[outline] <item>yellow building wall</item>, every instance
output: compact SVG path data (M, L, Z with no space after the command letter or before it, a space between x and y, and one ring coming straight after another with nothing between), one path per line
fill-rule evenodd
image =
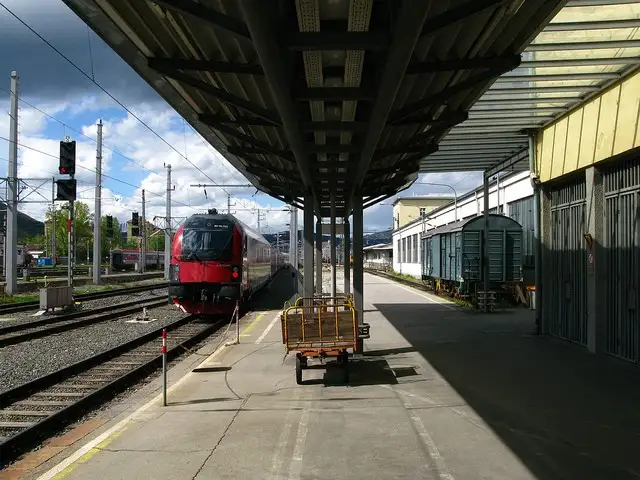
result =
M420 218L420 209L425 207L427 213L441 206L452 202L452 199L445 198L439 199L422 199L418 198L414 199L409 198L403 199L397 201L393 208L394 228L398 228ZM399 227L398 226L398 217L399 219Z
M541 131L536 137L536 170L543 183L579 169L587 167L634 148L640 146L640 71L617 83L589 101L584 105L558 120Z

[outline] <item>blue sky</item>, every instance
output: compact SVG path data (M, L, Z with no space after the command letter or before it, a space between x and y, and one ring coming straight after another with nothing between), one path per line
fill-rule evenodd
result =
M140 211L142 187L147 191L147 216L164 216L166 184L164 162L173 165L173 212L176 217L183 217L207 208L227 206L227 193L233 194L235 215L250 224L256 226L258 208L264 212L261 223L265 232L283 228L288 219L284 204L253 189L232 189L208 188L206 199L203 190L188 185L203 183L247 183L246 179L207 143L74 14L59 0L0 0L10 9L150 126L165 142L134 118L0 6L0 42L3 46L0 67L0 137L9 136L9 99L10 71L17 70L20 76L19 151L19 177L24 178L50 178L57 170L58 142L67 134L77 141L79 194L93 209L95 177L96 123L101 118L104 126L103 172L111 178L103 178L103 214L115 214L124 222L134 210ZM422 175L421 181L452 184L460 195L479 184L482 175L476 173ZM392 199L365 211L365 231L375 231L390 227ZM448 188L416 185L401 195L450 194ZM24 203L20 209L40 220L48 207L47 203ZM0 138L0 173L6 175L9 145ZM27 198L43 200L51 196L51 182ZM29 182L31 188L43 182ZM204 173L199 172L193 165L197 165Z

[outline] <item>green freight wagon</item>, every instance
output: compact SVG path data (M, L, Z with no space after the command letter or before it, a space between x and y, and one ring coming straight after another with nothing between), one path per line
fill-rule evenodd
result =
M478 216L439 227L425 232L422 237L422 280L431 285L434 290L443 290L465 296L475 296L476 292L483 289L484 275L483 255L484 237L484 216ZM496 288L505 284L522 281L522 260L523 230L521 225L513 219L502 215L489 214L489 278L490 288Z

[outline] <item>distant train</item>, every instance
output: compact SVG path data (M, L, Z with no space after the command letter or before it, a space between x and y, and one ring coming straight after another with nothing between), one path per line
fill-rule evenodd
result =
M427 231L422 238L422 280L435 291L442 291L464 298L468 297L475 303L479 293L484 290L484 264L483 259L484 239L483 235L484 225L484 216L478 216L446 225ZM511 218L496 214L489 214L489 288L498 291L503 290L503 286L522 282L523 240L522 226Z
M235 307L236 301L243 302L266 285L279 269L288 264L288 256L278 253L264 237L230 214L218 214L217 210L213 209L208 214L192 214L176 232L172 247L169 281L169 293L175 303L186 313L211 315L231 313Z
M129 249L118 249L110 251L110 262L111 268L115 271L124 271L133 270L136 264L140 265L141 254L139 250ZM145 270L160 270L164 268L165 260L165 253L162 251L148 251L145 256Z

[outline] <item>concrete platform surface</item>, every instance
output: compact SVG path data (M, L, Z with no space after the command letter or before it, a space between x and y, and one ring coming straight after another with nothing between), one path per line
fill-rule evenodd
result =
M534 335L533 311L521 310L487 315L466 310L420 291L368 274L365 278L365 312L372 334L363 357L352 362L350 385L342 385L337 368L304 370L305 385L295 385L293 355L285 357L277 311L258 316L242 331L241 344L222 348L187 375L170 392L167 408L153 401L116 425L105 425L104 433L38 478L77 479L378 479L622 479L639 477L640 457L636 452L640 423L638 369L616 360L591 356L581 347Z

